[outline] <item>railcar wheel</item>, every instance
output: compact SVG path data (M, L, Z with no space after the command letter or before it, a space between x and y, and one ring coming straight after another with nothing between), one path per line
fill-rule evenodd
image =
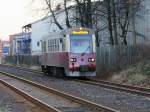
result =
M43 73L45 74L43 75L47 75L46 69Z
M53 76L53 67L52 66L48 66L48 74L51 76Z
M46 69L43 65L42 67L41 65L42 71L44 74L45 76L47 73L47 66Z
M42 72L44 72L44 66L41 66Z
M57 67L56 70L56 77L61 78L63 78L65 75L64 68L62 67Z

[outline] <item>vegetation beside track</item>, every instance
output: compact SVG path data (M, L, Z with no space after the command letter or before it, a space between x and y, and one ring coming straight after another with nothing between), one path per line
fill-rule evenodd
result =
M108 80L116 82L123 84L127 84L137 86L149 87L150 89L150 60L142 62L130 66L124 70L121 71L117 73L114 73Z

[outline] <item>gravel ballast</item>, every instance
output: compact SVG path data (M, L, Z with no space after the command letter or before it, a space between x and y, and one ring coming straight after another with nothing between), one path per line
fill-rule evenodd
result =
M73 81L68 80L60 79L55 78L42 75L43 74L32 73L20 71L14 68L9 68L0 66L0 71L2 71L10 73L20 77L22 77L36 82L59 90L76 96L84 98L97 103L101 104L105 106L108 106L115 109L120 111L121 112L150 112L150 99L142 96L133 95L128 93L116 91L116 90L107 89L99 86L86 84L81 83Z
M72 100L67 99L61 96L57 95L53 93L51 93L39 88L32 85L16 79L11 77L5 76L7 75L0 74L0 79L19 89L35 98L38 99L48 105L56 108L60 110L62 111L60 112L75 112L79 111L80 112L82 109L82 112L94 112L90 110L92 109L88 109L88 106L87 108L82 105L72 101Z
M36 110L36 106L33 104L29 102L22 97L17 94L13 91L8 88L2 84L0 82L0 112L39 112L37 111Z

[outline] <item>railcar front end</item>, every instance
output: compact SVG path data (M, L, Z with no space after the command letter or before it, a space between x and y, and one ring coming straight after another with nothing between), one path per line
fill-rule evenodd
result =
M69 62L69 76L96 76L96 58L95 41L95 37L93 33L90 33L90 31L85 29L81 29L76 31L76 30L71 32L71 34L69 36L70 41L70 45Z

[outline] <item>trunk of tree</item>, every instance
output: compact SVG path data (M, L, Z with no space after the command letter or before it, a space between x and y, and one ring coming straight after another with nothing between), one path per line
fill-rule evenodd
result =
M126 39L127 37L128 30L129 22L129 17L130 9L129 11L130 6L129 2L127 2L126 11L125 17L125 21L123 27L123 41L126 46L128 44Z
M133 38L133 45L135 45L136 47L137 41L136 36L136 32L135 21L135 17L133 17L132 20L132 26L133 30L132 34Z
M123 39L123 44L127 46L128 43L127 42L126 38Z
M85 17L87 18L85 18L86 22L86 26L90 28L92 28L92 8L91 4L92 6L91 0L87 0L86 13Z
M107 16L108 26L110 37L110 44L113 45L114 45L113 33L112 22L111 13L111 9L110 0L108 0L106 1L107 5Z
M97 29L95 32L96 42L96 46L99 47L99 33Z
M114 37L114 44L117 45L118 45L118 37L117 34L118 36L117 31L117 24L116 17L116 13L115 8L116 10L115 3L115 2L116 1L112 0L112 13L113 23Z
M129 4L129 9L131 10L129 10L131 14L132 17L131 21L132 25L133 32L132 30L133 41L133 45L137 46L135 45L137 44L136 40L137 42L136 37L136 33L135 20L134 7L133 9L134 4L134 0L129 0L130 6Z
M125 45L129 44L127 42L127 36L129 25L129 21L130 23L129 18L129 12L130 14L129 5L130 5L128 1L128 0L127 1L123 1L121 4L124 8L125 9L121 12L122 11L118 11L120 16L119 15L118 22L120 26L121 34L122 39L123 37L123 44Z
M68 28L72 28L71 27L69 19L69 16L67 6L67 0L64 0L64 5L66 18L66 25Z

